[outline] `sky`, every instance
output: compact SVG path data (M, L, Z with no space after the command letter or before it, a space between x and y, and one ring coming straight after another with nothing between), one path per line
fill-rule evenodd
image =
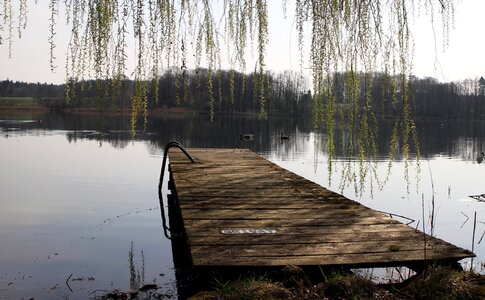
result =
M435 27L436 39L433 33L429 18L420 18L412 28L415 48L412 73L419 77L434 77L443 82L454 81L485 76L485 38L483 33L485 23L483 16L485 12L485 0L457 0L455 27L450 34L450 46L444 50L441 40L441 25ZM35 4L33 0L28 0L29 11L27 28L24 32L22 39L15 39L12 49L12 57L10 58L6 40L0 47L0 80L10 79L16 81L58 83L64 82L66 74L65 69L65 56L69 39L69 26L65 24L65 20L62 10L58 23L55 39L56 47L55 52L57 69L52 73L49 64L49 45L48 41L49 15L47 1L42 0ZM266 58L267 68L274 71L294 70L299 71L299 54L297 48L296 30L291 18L284 19L282 15L281 1L269 1L269 41ZM13 1L16 8L18 0ZM307 52L304 57L309 57Z

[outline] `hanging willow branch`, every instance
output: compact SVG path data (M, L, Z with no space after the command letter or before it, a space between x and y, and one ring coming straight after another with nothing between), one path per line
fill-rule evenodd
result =
M173 69L178 86L186 87L184 72L194 66L197 72L202 68L208 68L207 91L211 120L214 116L214 105L219 91L214 91L217 72L221 65L221 49L226 49L227 60L233 68L245 72L247 52L252 46L257 48L254 83L256 88L255 99L260 105L260 117L267 116L266 68L265 64L268 39L268 0L226 0L220 1L198 0L49 0L49 37L51 70L55 70L55 39L60 7L66 11L65 18L72 32L66 62L66 82L73 83L91 78L110 80L111 86L102 86L101 102L110 89L115 96L120 87L123 79L131 75L136 81L132 103L133 126L139 113L146 117L148 104L149 82L153 82L154 97L158 98L158 77L162 69ZM375 117L370 108L370 88L373 79L371 73L377 70L385 73L384 101L392 101L397 113L389 155L393 157L399 144L405 157L409 156L411 142L417 147L417 139L410 108L408 86L412 63L412 36L409 29L411 20L419 13L428 14L433 22L441 21L446 44L454 19L455 0L281 0L285 15L290 15L288 9L293 8L294 23L297 31L301 66L309 64L312 72L315 127L326 127L328 152L332 158L335 149L334 142L335 116L338 111L342 119L353 120L342 125L358 131L361 139L350 143L358 149L356 154L363 159L375 155L377 134ZM0 0L0 42L7 41L10 56L14 37L15 20L18 20L18 37L27 25L28 1L18 0L18 14L14 13L12 0ZM339 94L334 89L336 75L345 71L343 93ZM134 53L135 67L132 74L126 74L130 53ZM136 45L134 51L128 51L130 38ZM308 62L303 53L308 45L310 54ZM232 77L230 91L233 100L234 84ZM305 36L311 37L307 46ZM72 91L66 91L67 100Z

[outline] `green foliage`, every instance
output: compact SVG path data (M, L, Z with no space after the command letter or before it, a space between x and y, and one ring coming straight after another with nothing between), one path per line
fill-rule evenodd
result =
M413 299L483 299L485 296L485 290L483 286L483 276L482 276L468 272L459 272L446 267L438 267L428 268L416 278L410 282L410 284L403 289L404 293Z
M141 269L137 268L137 264L135 260L134 244L132 240L130 249L128 255L128 259L130 274L130 286L131 290L138 290L145 282L145 262L144 253L142 249L141 251Z
M261 299L259 300L268 299L293 299L291 292L280 283L275 283L264 277L249 276L247 277L242 277L237 280L228 281L224 282L215 280L218 282L217 295L219 299ZM193 298L197 300L197 297Z
M8 105L15 104L33 104L34 102L34 101L33 97L0 97L0 104Z
M143 118L143 128L145 131L148 119L147 117L148 113L147 111L148 109L147 86L147 81L135 81L134 94L133 93L132 105L131 122L132 134L134 137L137 123L137 118L139 113L142 112Z
M383 292L374 284L370 281L359 276L351 274L339 274L338 273L326 278L325 281L319 284L314 287L311 294L317 299L317 295L323 299L371 299L378 298L379 293Z
M424 272L401 283L376 284L371 279L356 275L349 271L326 269L320 268L322 278L317 279L316 273L312 278L301 269L287 272L288 265L282 272L274 272L270 275L241 274L236 279L228 280L224 278L214 278L216 286L214 291L199 292L189 299L334 299L481 299L485 298L484 276L467 272L460 272L447 267L438 266L427 268ZM286 280L279 281L274 279L282 276L284 280L291 273L291 277Z
M254 99L260 103L259 116L264 119L267 115L267 73L265 63L268 38L268 0L228 0L220 1L168 0L49 0L49 36L51 69L55 69L54 40L60 4L65 7L66 19L71 28L71 36L66 64L66 86L86 79L113 80L111 89L116 90L125 76L128 53L127 37L131 29L136 45L135 54L136 66L133 74L137 82L132 102L132 125L136 126L137 114L144 114L146 119L149 91L153 91L152 96L158 100L158 78L160 70L175 67L176 90L188 88L184 76L190 54L194 57L196 71L204 67L208 69L207 89L210 118L214 118L216 94L222 100L221 90L214 90L219 80L213 78L217 69L221 69L221 43L227 44L227 61L244 73L246 66L245 53L250 46L247 39L256 42L257 58L253 80ZM331 162L335 154L336 134L335 114L341 112L340 125L349 127L349 155L357 155L361 163L360 175L365 175L368 164L375 160L377 134L376 118L370 106L371 73L377 69L385 73L381 103L391 102L395 109L395 121L389 152L391 159L399 149L407 161L410 157L412 143L419 154L416 132L411 111L409 88L412 60L412 36L408 25L416 13L427 13L435 22L440 16L446 45L449 31L453 24L455 0L352 1L348 0L295 0L293 5L283 0L283 11L287 14L286 7L294 7L295 26L298 34L298 47L301 53L300 67L306 64L303 54L306 33L310 38L310 66L312 74L314 102L314 126L326 129L326 146ZM7 39L9 50L12 46L15 15L11 0L0 1L1 21L0 41ZM27 1L20 0L18 19L19 37L27 24ZM343 85L343 93L337 94L334 88L335 74L348 70ZM222 31L213 13L220 11L224 21ZM231 80L230 97L232 103L234 89ZM69 103L71 91L67 86L66 97ZM150 89L146 83L151 81L154 86ZM177 102L183 100L178 93ZM183 91L183 99L188 95Z
M223 39L228 46L228 59L243 71L247 68L245 58L248 38L255 41L258 53L257 70L260 74L265 74L266 46L268 42L268 15L267 0L225 0L221 3L212 1L174 0L73 0L67 1L49 0L50 26L51 67L54 67L54 38L59 15L59 7L62 3L66 11L66 20L71 27L72 37L69 44L68 77L79 79L93 76L98 79L119 77L126 71L127 41L131 21L137 46L135 53L137 61L135 76L145 80L149 77L157 77L160 69L172 66L187 66L188 45L197 45L191 50L196 58L195 67L201 66L203 52L207 68L214 69L221 63L220 46ZM431 0L384 1L380 0L366 2L343 0L295 0L294 5L282 0L285 16L287 7L294 7L295 24L298 34L298 47L303 50L306 23L311 27L310 63L314 78L314 93L325 95L328 88L327 76L338 69L370 71L374 69L391 70L393 74L409 74L411 34L409 30L409 21L415 12L422 8L432 16L438 15L442 17L443 30L446 38L454 18L454 0L440 0L438 6ZM12 0L5 0L0 3L3 18L0 24L8 34L5 38L10 46L14 39L13 35L15 16ZM27 24L27 13L29 9L26 0L19 0L18 27L19 37ZM221 6L224 23L223 33L219 29L218 23L214 17L214 11L220 12ZM264 79L261 75L259 85L264 88ZM260 101L264 104L264 93L260 92ZM95 74L89 74L92 65Z

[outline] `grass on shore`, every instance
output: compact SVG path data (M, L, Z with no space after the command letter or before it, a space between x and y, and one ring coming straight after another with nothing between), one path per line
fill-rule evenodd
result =
M33 97L0 97L0 105L31 105L36 103Z
M235 280L224 282L216 279L212 291L201 291L189 299L196 300L223 299L349 299L485 299L485 276L469 272L457 271L447 267L433 267L426 270L422 273L402 283L390 284L377 284L366 278L347 272L337 272L325 277L321 282L314 282L302 271L291 272L283 281L274 281L266 276L247 275Z

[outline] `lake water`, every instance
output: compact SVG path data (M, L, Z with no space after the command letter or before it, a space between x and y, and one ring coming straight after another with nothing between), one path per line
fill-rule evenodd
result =
M30 115L4 115L0 117L0 299L56 299L60 298L81 299L92 297L104 290L129 290L138 273L145 283L156 282L167 297L175 297L177 293L171 246L162 231L157 189L164 144L176 140L188 147L248 148L289 170L375 209L414 220L411 225L434 235L458 246L474 250L478 257L473 262L473 268L480 272L485 258L485 203L468 197L485 193L485 164L477 163L477 156L485 147L485 124L474 122L418 122L421 155L419 172L415 161L404 163L399 156L388 173L387 137L379 139L379 159L363 166L375 171L376 176L359 177L359 164L354 158L341 156L339 148L331 169L323 147L324 135L312 127L311 120L282 118L265 121L247 117L217 118L211 124L206 116L176 116L149 119L147 130L131 136L129 117L114 116L48 114ZM356 180L347 184L343 179L348 170L356 170ZM241 141L238 136L243 133L254 133L254 141ZM282 143L279 138L281 131L291 136L290 140ZM472 247L475 211L477 216L474 243ZM379 132L386 132L390 125L385 122ZM469 269L472 262L464 260L462 264ZM408 219L396 217L406 224ZM386 183L379 187L378 181Z

